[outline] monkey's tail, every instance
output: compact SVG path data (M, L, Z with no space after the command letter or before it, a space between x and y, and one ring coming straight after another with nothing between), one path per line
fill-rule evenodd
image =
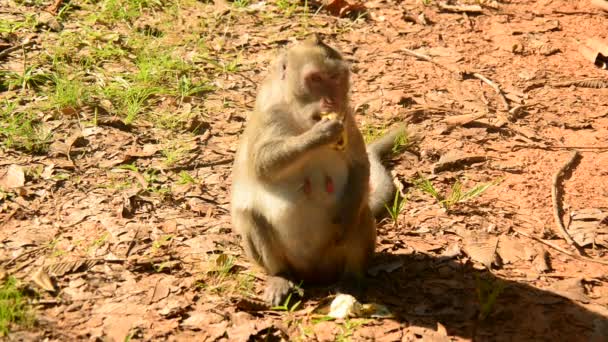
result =
M390 152L395 153L394 148L399 146L400 142L399 140L403 138L407 139L407 127L404 123L392 129L381 137L370 143L367 147L367 151L370 163L370 175L371 189L369 202L370 208L374 216L378 216L386 212L385 205L393 200L396 189L390 172L386 169L382 163L382 158Z

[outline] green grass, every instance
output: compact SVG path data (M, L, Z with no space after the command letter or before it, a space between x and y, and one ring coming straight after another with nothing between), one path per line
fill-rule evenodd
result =
M23 91L27 89L33 89L38 88L51 80L51 75L41 69L37 66L31 65L30 66L26 66L21 74L9 71L0 71L0 79L2 79L0 86L0 90L6 89L7 90L20 89Z
M362 134L366 145L377 139L382 136L383 132L385 131L385 127L377 127L369 125L364 125L361 129Z
M483 321L492 313L495 307L497 299L501 295L505 288L505 283L498 279L490 280L482 277L476 274L475 276L476 280L476 290L478 298L479 306L479 313L478 318Z
M199 182L194 178L186 171L182 171L177 175L179 176L178 183L179 184L183 185L188 184L196 184Z
M270 308L273 310L279 311L294 312L300 305L301 303L301 299L290 306L290 304L292 297L293 293L290 293L285 300L283 304L284 305L277 306Z
M233 6L237 8L242 8L247 7L250 3L250 1L248 0L234 0L232 3Z
M276 0L276 5L284 14L287 17L291 16L297 9L300 3L300 1L288 0Z
M451 187L449 192L441 193L437 190L430 180L419 173L419 178L414 181L415 186L423 192L431 196L445 209L449 211L455 204L467 202L479 196L489 189L492 186L499 183L503 180L501 179L491 182L478 184L465 191L460 180L456 180Z
M411 142L407 133L408 132L404 132L400 134L395 138L395 140L392 149L393 154L398 154L402 152L411 145Z
M26 328L31 327L34 322L34 317L33 312L23 292L17 286L17 281L14 277L10 277L4 281L0 288L0 336L6 336L10 331L12 325L19 325Z
M355 330L360 327L364 324L364 322L359 320L355 321L347 319L340 325L341 330L339 334L336 336L335 341L340 342L352 341L352 338Z
M395 225L398 225L398 221L399 215L403 209L403 207L407 201L407 198L401 196L400 192L399 191L395 191L395 195L393 201L393 202L390 206L386 204L385 205L386 208L389 214Z
M38 23L35 14L25 14L23 20L0 20L0 33L13 33L22 30L34 30Z
M6 99L0 106L0 144L6 147L25 151L38 154L46 152L52 140L52 134L47 130L38 122L37 115L28 110L24 111L18 111L15 102L10 102Z
M88 101L90 93L86 85L75 76L70 77L62 73L58 73L53 76L54 87L54 91L50 93L49 97L53 106L59 110L67 108L76 108L80 107Z

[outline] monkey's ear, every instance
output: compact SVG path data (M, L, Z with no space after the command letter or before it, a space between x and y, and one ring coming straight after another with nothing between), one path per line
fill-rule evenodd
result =
M307 40L308 43L315 45L322 45L323 43L321 36L317 33L313 33Z

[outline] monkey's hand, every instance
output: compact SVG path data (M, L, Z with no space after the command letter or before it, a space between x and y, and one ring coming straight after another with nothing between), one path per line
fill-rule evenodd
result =
M324 145L336 143L342 138L342 134L344 130L344 126L340 121L336 120L324 119L316 123L311 129L310 133L313 134L313 140L319 145Z

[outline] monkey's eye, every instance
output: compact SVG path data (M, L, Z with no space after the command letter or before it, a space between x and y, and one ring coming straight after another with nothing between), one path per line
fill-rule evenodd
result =
M316 113L312 115L312 119L316 122L321 120L321 116L320 113Z

